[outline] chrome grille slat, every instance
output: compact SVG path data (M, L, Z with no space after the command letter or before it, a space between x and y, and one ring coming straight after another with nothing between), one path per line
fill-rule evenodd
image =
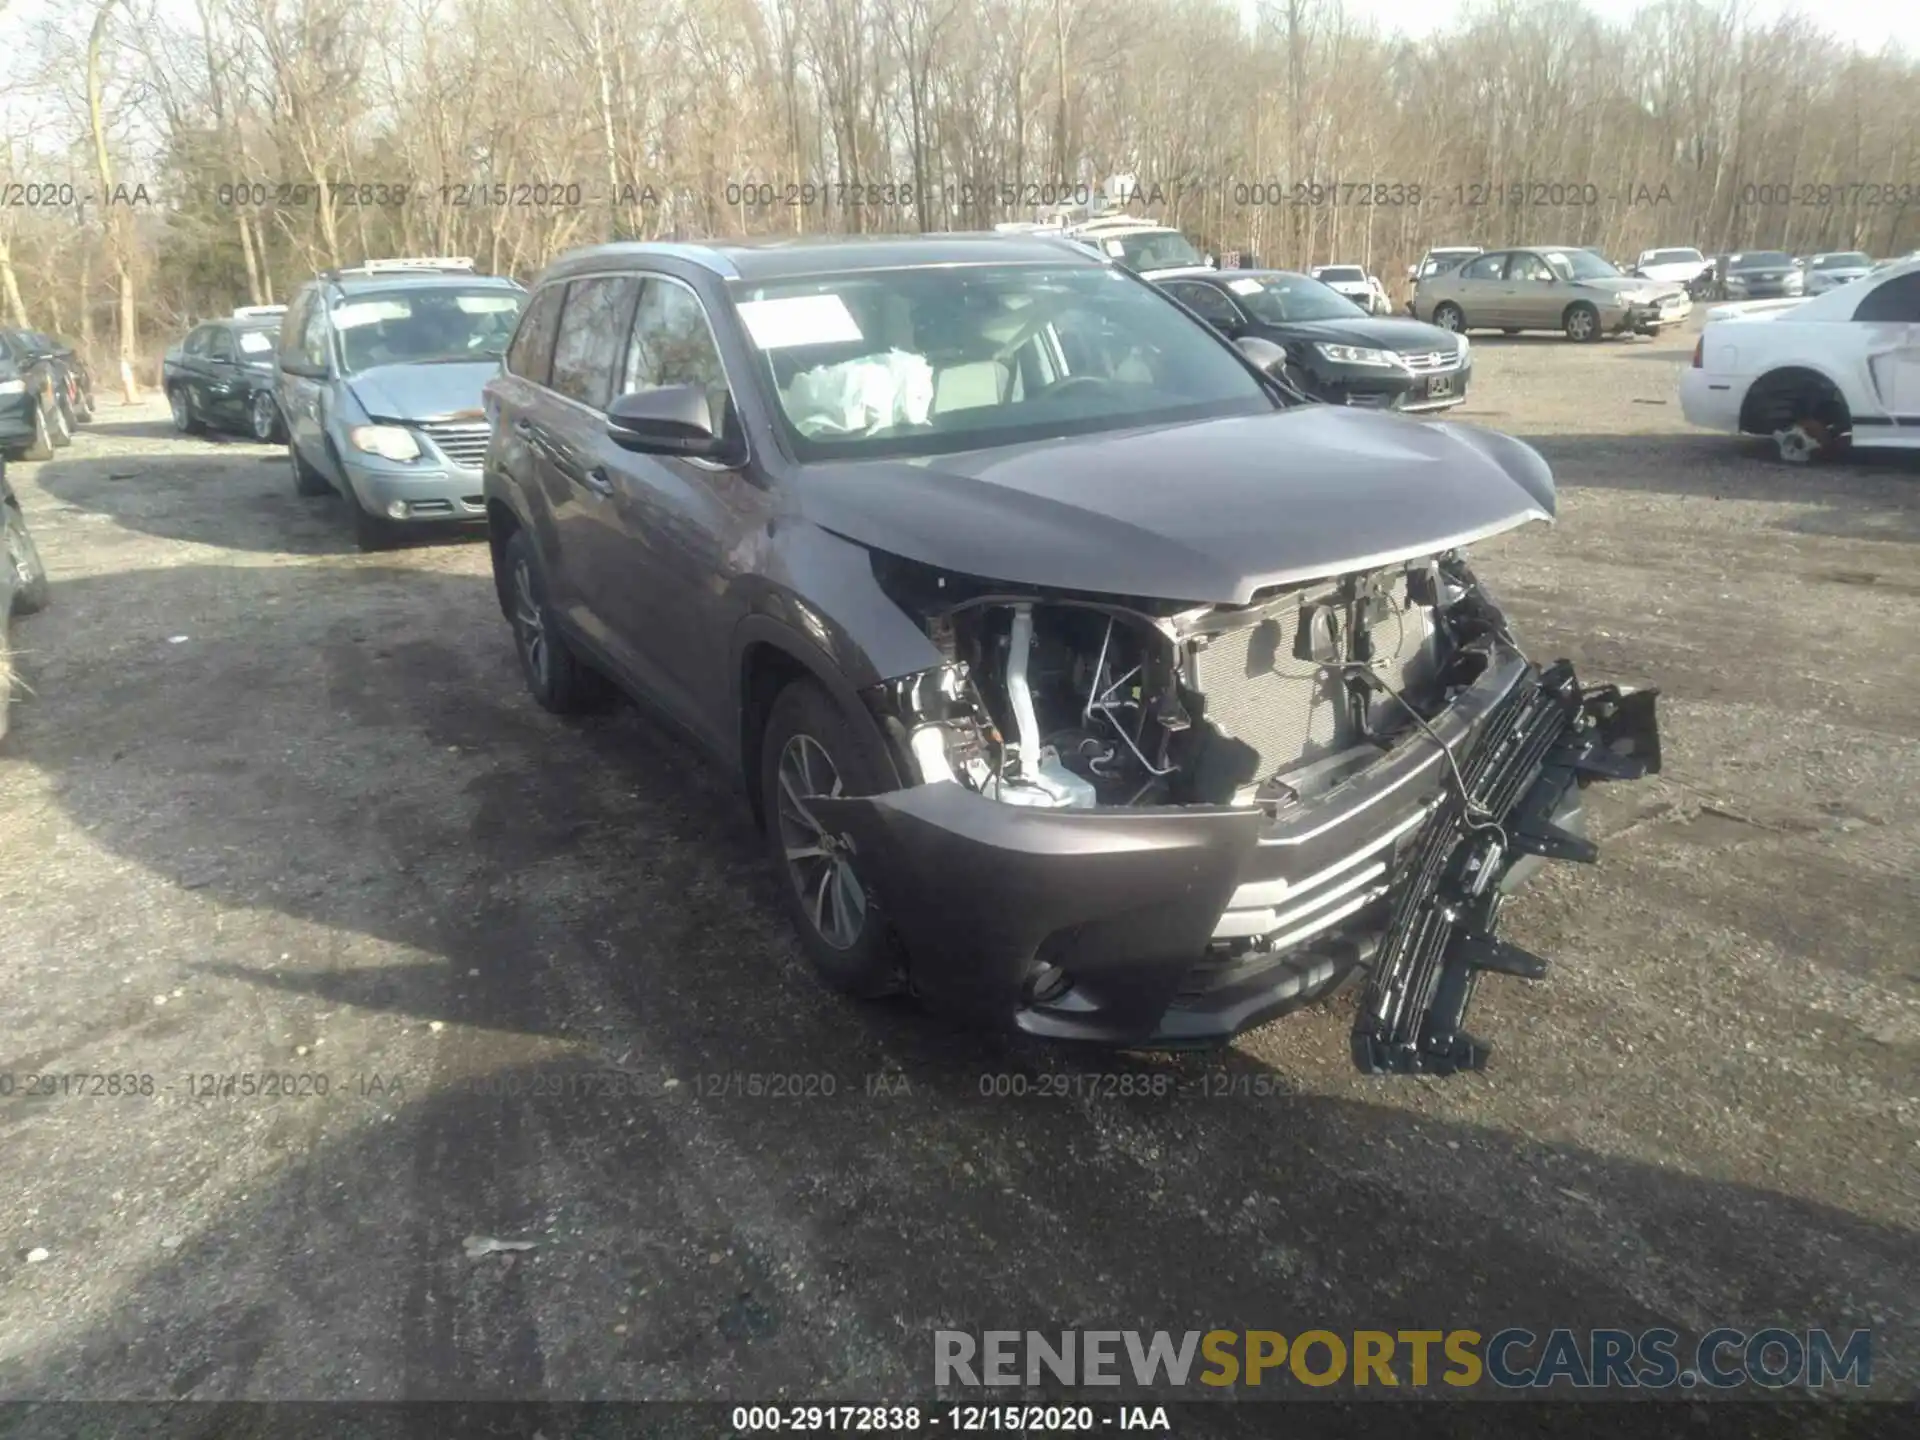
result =
M431 422L419 427L452 463L471 469L480 469L489 444L490 428L485 422Z
M1458 350L1402 354L1401 359L1410 371L1417 374L1429 374L1457 368L1459 357Z

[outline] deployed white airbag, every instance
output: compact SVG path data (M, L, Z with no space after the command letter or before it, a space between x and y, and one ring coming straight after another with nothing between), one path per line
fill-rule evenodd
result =
M898 349L837 364L817 367L796 375L785 391L785 407L796 428L808 436L862 435L890 426L927 424L934 396L933 370L925 358Z

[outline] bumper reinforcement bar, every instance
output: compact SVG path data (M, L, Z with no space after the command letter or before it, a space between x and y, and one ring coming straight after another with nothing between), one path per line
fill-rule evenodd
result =
M1544 978L1547 962L1494 936L1505 893L1497 881L1517 859L1528 856L1591 864L1599 852L1591 841L1558 823L1578 788L1595 781L1638 779L1661 768L1654 689L1625 694L1613 685L1581 689L1570 663L1563 659L1505 697L1459 765L1466 796L1451 786L1413 841L1390 898L1390 914L1353 1033L1354 1064L1366 1073L1445 1074L1484 1068L1490 1047L1462 1029L1478 976L1488 970L1529 979Z

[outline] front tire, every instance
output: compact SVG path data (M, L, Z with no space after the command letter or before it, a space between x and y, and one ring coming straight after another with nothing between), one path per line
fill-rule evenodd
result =
M1455 333L1464 333L1466 326L1464 314L1460 307L1450 302L1442 302L1434 311L1433 323L1440 328Z
M317 497L333 493L333 487L324 474L305 460L289 437L288 452L296 493L304 497Z
M22 458L29 461L44 461L52 458L56 447L45 405L35 406L34 428L32 440L22 454Z
M354 537L357 548L364 554L392 549L400 539L394 524L368 511L349 488L343 498L350 509Z
M1584 302L1579 302L1569 307L1563 318L1563 327L1568 338L1577 343L1592 343L1598 341L1602 333L1598 312L1593 306Z
M260 443L267 444L277 443L285 439L285 431L276 401L270 391L261 390L254 393L249 404L249 428L253 439Z
M4 507L4 533L0 543L3 547L0 562L10 565L16 574L11 609L14 614L33 614L45 608L50 598L50 580L21 512L10 503Z
M197 413L197 408L188 389L180 384L169 388L168 395L173 424L177 432L186 435L198 435L204 432L205 426Z
M573 653L550 603L544 572L528 531L516 531L501 550L502 588L524 680L533 699L546 710L559 715L581 714L601 707L611 694L609 683Z
M861 735L817 681L802 678L787 685L773 702L760 751L760 785L769 855L785 878L781 888L802 947L818 975L831 988L859 998L874 999L901 992L906 982L898 943L859 874L860 859L850 839L826 829L806 806L809 799L877 793L887 787L886 770L872 737Z

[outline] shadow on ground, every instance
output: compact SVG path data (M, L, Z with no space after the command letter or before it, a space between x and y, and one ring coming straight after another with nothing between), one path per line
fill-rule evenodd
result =
M69 509L109 519L131 531L162 538L267 554L323 555L355 552L350 513L339 496L302 497L295 493L285 452L245 442L176 437L179 446L160 456L67 453L39 467L38 484ZM434 525L408 532L408 544L415 547L467 543L479 535L477 527Z
M287 1067L293 1038L325 1034L333 1092L277 1105L185 1098L126 1124L126 1187L161 1153L186 1155L193 1170L164 1201L179 1232L33 1346L0 1361L0 1393L12 1397L874 1397L925 1392L936 1328L1501 1328L1789 1323L1851 1330L1865 1314L1902 1315L1920 1288L1916 1234L1766 1191L1420 1116L1418 1084L1381 1083L1376 1104L1315 1096L1242 1054L1179 1060L1080 1055L959 1033L906 1007L863 1007L823 993L790 943L759 841L729 783L628 712L563 725L525 700L488 581L368 563L329 567L174 567L62 583L49 613L76 631L112 615L204 613L189 646L163 644L170 619L125 638L111 663L45 657L39 723L20 727L16 754L51 777L56 805L97 846L165 882L178 915L140 913L142 944L186 951L196 999L156 1013L112 992L61 1040L60 1053L186 1036L220 1070L256 1041ZM466 1236L532 1241L529 1251L467 1258ZM754 1075L788 1077L784 1094L752 1093ZM21 1072L55 1057L8 1054L0 1068Z

